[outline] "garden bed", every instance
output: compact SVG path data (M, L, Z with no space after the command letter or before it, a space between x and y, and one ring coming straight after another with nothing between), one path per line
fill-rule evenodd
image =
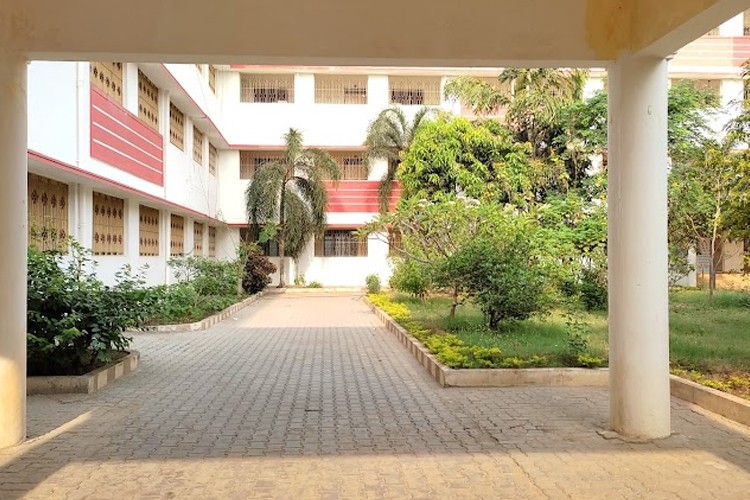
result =
M131 350L108 365L98 368L86 374L74 376L35 376L27 377L27 395L80 393L85 394L93 393L118 379L135 371L138 367L140 355L138 351Z
M446 366L439 361L435 355L401 325L373 303L369 298L365 297L366 303L384 324L387 330L394 334L397 338L428 371L433 378L443 387L499 387L529 385L586 386L606 386L608 382L607 370L563 367L547 368L534 368L470 369L454 369Z
M178 324L164 325L149 325L141 327L135 330L129 330L130 333L141 332L176 332L199 331L205 330L216 324L228 318L249 305L257 301L265 292L262 291L232 305L217 313L196 322Z
M484 349L480 354L486 354L487 350L498 349L495 365L501 368L529 368L566 367L566 362L575 361L570 354L570 329L577 330L586 344L586 356L607 359L607 319L605 311L579 312L574 316L562 311L508 325L502 333L490 331L484 326L481 312L471 304L461 305L454 319L448 318L449 299L437 296L423 301L396 294L391 303L395 310L402 329L412 332L447 333L467 346ZM718 292L713 303L709 304L706 290L681 290L670 294L670 352L673 374L711 388L726 392L738 397L750 399L750 297L742 292ZM428 355L429 347L417 342Z

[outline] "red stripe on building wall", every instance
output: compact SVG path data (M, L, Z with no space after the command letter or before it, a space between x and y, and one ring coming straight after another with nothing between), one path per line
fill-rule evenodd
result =
M378 197L378 191L379 181L341 181L336 185L330 181L326 185L328 196L328 204L327 211L334 213L378 213L380 208ZM399 184L395 183L389 202L389 210L393 211L399 199L401 189Z
M149 141L143 141L143 137L139 136L136 132L122 124L123 123L113 118L96 108L92 109L92 123L120 138L134 145L138 143L144 152L157 158L161 155L163 146L162 143L155 144Z
M105 96L97 88L91 87L91 140L90 144L92 157L149 182L162 186L164 185L164 164L163 137L144 123L137 117Z
M732 39L733 53L733 63L739 66L741 65L750 58L750 37L735 37Z
M134 175L139 178L163 187L164 182L163 177L163 172L154 170L146 167L142 164L124 155L122 152L111 149L108 146L92 141L91 146L91 156L110 165Z

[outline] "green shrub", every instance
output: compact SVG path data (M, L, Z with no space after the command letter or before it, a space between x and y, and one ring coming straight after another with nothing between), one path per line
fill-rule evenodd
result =
M535 251L529 240L520 231L510 231L501 239L478 238L468 243L451 258L450 272L459 282L469 296L473 298L484 314L490 328L496 329L502 321L527 319L531 314L545 310L549 303L548 297L545 287L546 276L543 268L535 262Z
M424 299L433 285L430 270L427 266L412 259L399 259L396 263L389 281L389 286L395 290L410 294L417 298Z
M141 275L134 275L130 267L126 266L116 274L115 286L107 286L94 275L93 270L95 266L88 251L73 241L70 246L70 256L64 257L56 252L41 252L32 248L28 250L27 299L28 373L34 375L80 374L111 361L111 351L127 349L131 339L124 334L126 328L138 326L156 307L157 295L144 287L145 281Z
M312 281L306 286L309 288L323 288L322 284L320 282L316 281Z
M608 305L608 287L606 274L606 270L603 271L594 269L583 269L581 273L581 280L579 286L581 301L584 306L587 310L606 310Z
M373 294L377 294L381 292L381 287L380 278L375 274L371 274L366 277L366 284L368 293Z
M261 251L257 245L248 245L243 251L245 260L244 271L242 278L242 287L245 292L249 294L255 294L265 289L271 281L271 275L276 272L277 268L266 256L262 255Z

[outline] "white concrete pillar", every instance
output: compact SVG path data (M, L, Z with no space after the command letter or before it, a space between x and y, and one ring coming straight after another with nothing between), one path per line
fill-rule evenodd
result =
M610 390L610 423L614 431L624 435L645 438L658 438L670 435L670 398L669 375L667 209L667 61L655 58L639 58L624 54L609 67L609 133L608 214Z
M315 78L314 74L297 73L299 74L295 74L294 83L295 89L294 104L305 106L313 105L315 102Z
M8 237L0 238L0 315L3 327L0 336L0 448L12 446L22 441L26 435L26 320L27 262L27 60L20 54L4 50L0 47L0 140L0 169L3 181L0 185L0 220Z
M123 80L122 85L123 95L123 99L122 103L125 108L136 116L139 116L139 87L138 75L139 69L135 63L123 63Z
M140 250L140 204L137 200L130 198L125 198L125 212L124 216L125 220L125 256L133 271L137 271L141 263Z
M195 255L194 248L194 219L186 217L184 219L184 255L189 256Z
M369 75L368 82L368 104L373 107L376 108L377 112L389 106L390 104L389 80L387 75Z

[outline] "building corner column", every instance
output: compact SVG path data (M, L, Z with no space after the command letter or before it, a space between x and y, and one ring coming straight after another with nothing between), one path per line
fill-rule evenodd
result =
M0 46L0 149L0 170L4 179L0 186L0 220L7 235L13 235L0 240L0 277L0 314L4 329L0 335L0 448L12 446L24 440L26 435L26 338L27 238L27 61L22 54L5 50Z
M669 333L668 329L667 160L667 61L659 58L634 57L626 54L618 58L608 69L609 84L608 247L609 274L610 415L610 425L614 431L626 436L650 439L662 438L670 434Z

